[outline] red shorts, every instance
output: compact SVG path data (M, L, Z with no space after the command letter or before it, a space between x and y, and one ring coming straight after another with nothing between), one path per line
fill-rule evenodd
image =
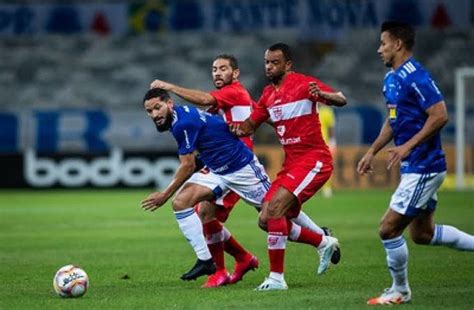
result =
M302 204L313 196L326 182L330 177L333 170L332 161L313 156L309 158L304 158L300 161L290 166L284 166L282 170L278 173L264 199L264 203L270 201L277 191L280 186L283 187L295 195L298 201L298 205L294 206L287 212L286 217L293 218L299 215Z

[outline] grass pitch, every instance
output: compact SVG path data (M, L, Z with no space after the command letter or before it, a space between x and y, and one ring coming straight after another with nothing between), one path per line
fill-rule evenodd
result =
M290 290L283 292L254 292L253 288L260 284L269 271L266 249L266 235L256 227L256 211L243 203L236 207L226 225L240 242L260 258L260 268L255 272L251 272L238 284L215 289L200 289L204 277L192 282L183 282L178 277L193 265L196 257L179 230L169 204L151 214L139 209L139 202L151 191L145 190L88 191L2 191L0 196L0 309L118 309L207 309L211 308L240 309L368 309L364 302L392 284L385 263L385 254L377 234L378 223L388 204L391 191L337 191L332 199L327 199L317 196L307 203L304 209L319 224L331 227L341 243L343 256L341 263L333 267L323 276L316 276L318 260L315 250L308 246L290 243L287 248L285 276ZM408 240L410 253L409 277L413 295L412 303L401 309L474 309L474 253L460 252L442 247L417 246ZM438 223L451 224L469 233L474 234L474 192L441 192L436 217ZM58 268L71 263L79 265L89 274L90 288L84 297L76 299L62 299L53 292L52 278ZM233 261L226 255L227 266L232 271Z

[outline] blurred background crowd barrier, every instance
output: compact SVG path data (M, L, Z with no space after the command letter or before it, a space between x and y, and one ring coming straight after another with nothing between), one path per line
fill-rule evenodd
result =
M190 88L212 90L211 65L215 56L225 53L234 54L239 60L242 81L256 101L267 81L263 73L263 55L266 48L276 42L286 42L294 48L296 70L316 77L346 94L349 106L335 110L338 151L335 161L334 186L340 188L388 187L397 184L397 172L384 169L386 157L381 153L376 164L380 173L369 178L359 178L355 172L356 163L371 142L376 138L385 117L384 101L380 90L386 70L377 54L380 23L388 18L411 22L417 29L415 56L433 75L445 97L451 119L442 136L448 162L449 177L445 183L445 188L455 188L456 152L462 152L463 187L474 188L474 77L464 77L463 128L457 128L459 122L455 112L459 104L455 75L456 69L474 67L474 6L472 0L246 0L64 1L0 1L0 168L2 172L0 187L62 187L165 186L179 164L176 155L176 144L170 135L158 135L142 108L142 98L152 80L158 78ZM257 152L273 176L278 169L283 156L271 127L262 126L256 137ZM465 134L460 148L455 149L456 129Z

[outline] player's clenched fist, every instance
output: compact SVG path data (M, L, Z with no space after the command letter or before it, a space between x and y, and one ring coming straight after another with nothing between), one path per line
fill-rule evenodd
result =
M155 79L150 85L150 89L155 88L157 88L167 90L171 90L171 88L172 84L166 82L161 80Z

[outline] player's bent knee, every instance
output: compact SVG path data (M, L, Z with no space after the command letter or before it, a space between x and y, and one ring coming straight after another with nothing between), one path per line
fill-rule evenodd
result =
M283 216L283 203L278 199L274 200L272 200L269 204L267 208L268 217L274 218Z
M423 245L427 245L431 243L432 237L433 237L432 234L426 233L421 233L417 234L413 234L412 233L411 238L415 244Z
M383 222L380 226L379 231L379 235L382 240L385 240L392 239L398 236L398 232L397 232L390 227L388 226L383 225Z
M179 198L180 197L175 197L172 201L172 207L174 211L181 211L187 208L187 205L184 200Z
M260 228L264 231L268 231L267 224L267 222L265 218L264 218L260 215L258 219L258 224L259 228Z
M215 219L215 214L207 210L204 210L200 209L198 213L199 217L203 223L206 223L211 221Z
M208 218L209 216L209 212L205 208L204 209L200 203L199 207L200 206L198 210L198 215L201 220L204 220Z

